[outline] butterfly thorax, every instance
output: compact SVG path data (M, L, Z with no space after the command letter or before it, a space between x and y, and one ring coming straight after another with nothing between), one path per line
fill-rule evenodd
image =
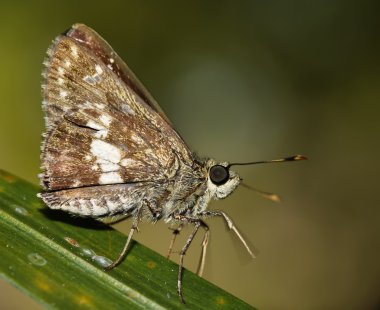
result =
M204 161L198 161L198 164L191 167L187 167L180 170L178 177L173 184L172 193L164 208L164 217L167 222L171 220L174 214L180 214L196 218L206 210L211 200L215 199L216 200L225 198L234 191L234 189L240 184L240 178L235 172L231 171L229 172L229 176L226 182L222 184L215 184L210 177L210 171L211 167L220 166L225 167L229 166L226 162L218 163L213 159L208 159Z

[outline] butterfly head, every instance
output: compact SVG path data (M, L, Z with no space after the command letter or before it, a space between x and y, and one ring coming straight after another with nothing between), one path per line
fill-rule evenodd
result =
M206 165L208 173L208 189L211 193L211 197L215 199L222 199L226 197L233 192L235 188L239 185L242 180L236 172L230 170L231 166L241 166L258 164L267 163L278 163L283 162L304 160L308 158L302 155L296 155L294 156L286 157L284 158L266 161L262 161L239 163L225 163L227 162L218 163L211 159L207 161Z
M225 162L217 163L213 160L209 160L207 163L208 173L208 188L211 194L213 199L222 199L226 197L234 191L239 184L241 180L238 174L230 169L229 164Z

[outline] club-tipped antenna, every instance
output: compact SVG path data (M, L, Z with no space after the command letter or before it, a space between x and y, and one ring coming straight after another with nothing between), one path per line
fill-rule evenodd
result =
M274 202L279 203L281 202L281 197L278 195L273 193L262 191L253 187L250 186L244 183L241 183L240 185L245 188L246 188L255 192L264 198Z
M302 155L294 155L296 156L284 157L286 158L277 159L266 161L247 162L245 163L231 163L226 167L228 168L232 166L239 165L250 165L268 163L277 163L293 161L307 160L308 159L306 156Z

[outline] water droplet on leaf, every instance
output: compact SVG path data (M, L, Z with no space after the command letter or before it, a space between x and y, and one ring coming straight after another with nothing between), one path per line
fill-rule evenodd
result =
M27 257L29 261L33 264L37 266L43 266L47 264L47 263L46 259L42 257L42 256L37 253L29 253Z

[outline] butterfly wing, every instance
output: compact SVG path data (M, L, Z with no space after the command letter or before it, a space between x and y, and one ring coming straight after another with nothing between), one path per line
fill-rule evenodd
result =
M125 184L103 185L99 187L95 186L62 190L53 192L47 192L39 195L51 209L58 209L69 212L76 215L91 217L108 222L112 222L127 216L131 215L134 211L142 206L147 192L153 193L151 198L157 197L161 195L165 189L161 184L151 182L149 183L137 183Z
M66 33L56 39L55 44L48 50L49 57L47 61L48 63L47 67L49 67L50 60L54 53L55 46L62 38L70 38L77 44L70 45L71 53L65 54L65 59L62 59L62 64L61 68L64 70L72 64L77 65L76 56L76 50L75 45L86 47L96 59L96 61L110 69L117 77L121 81L139 97L144 103L161 116L161 117L166 123L171 124L171 123L161 108L155 100L125 63L102 37L92 29L83 24L74 24ZM78 66L75 70L79 70Z
M43 92L47 131L43 145L41 182L46 190L57 190L104 184L115 184L136 182L157 181L172 177L181 164L192 166L193 158L187 146L171 126L160 108L125 64L102 38L89 28L83 25L75 25L66 34L58 37L49 50L46 62L45 81Z
M88 48L108 67L130 88L149 106L155 111L169 124L172 124L159 105L123 60L119 57L108 43L98 34L92 29L82 24L75 24L67 33L66 35L80 42Z

